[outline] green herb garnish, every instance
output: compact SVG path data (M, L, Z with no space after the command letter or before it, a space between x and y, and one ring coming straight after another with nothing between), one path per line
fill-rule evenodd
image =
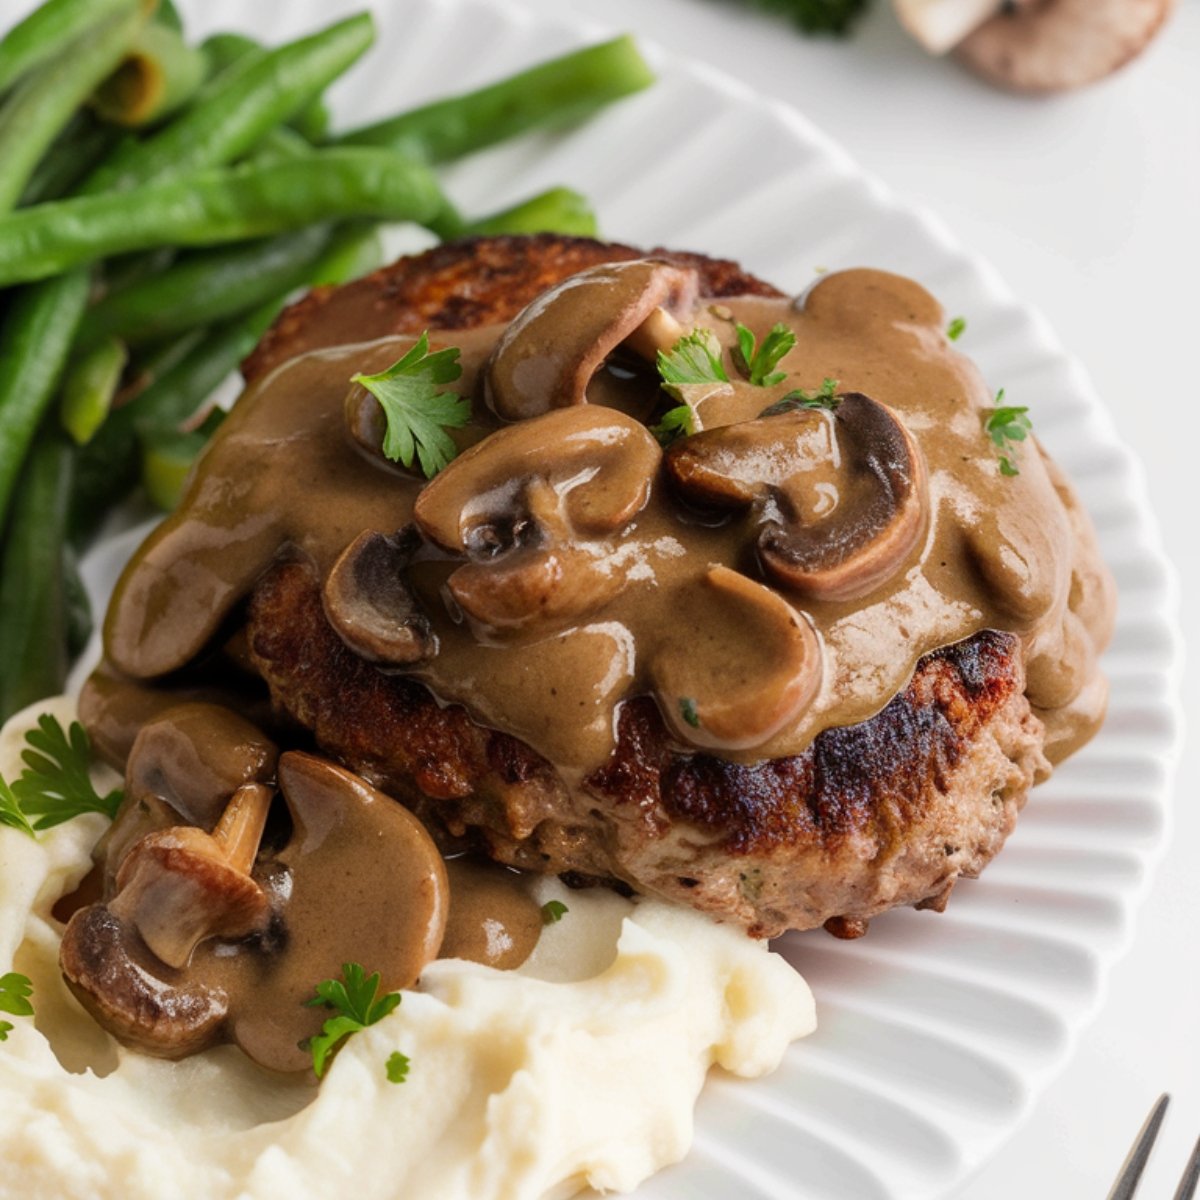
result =
M659 423L650 427L650 431L663 447L668 446L680 437L690 436L695 433L695 412L688 404L681 404L666 411Z
M855 20L868 8L870 0L752 0L756 5L766 10L777 12L791 19L804 33L843 36L847 34Z
M659 351L657 355L657 368L664 388L678 397L680 385L730 382L723 364L721 346L715 334L708 328L697 328L677 341L669 351Z
M85 813L98 812L112 820L123 799L122 789L115 789L102 797L96 790L90 777L91 747L87 733L79 722L72 722L68 733L54 716L45 713L38 717L37 727L26 734L27 749L21 754L25 767L22 774L11 786L11 792L25 818L34 818L31 828L41 831L60 824ZM6 805L0 800L0 818L12 825L11 816L5 816Z
M699 728L701 724L695 700L689 697L684 697L679 700L679 707L682 718L688 725L694 728Z
M757 345L755 336L749 328L739 322L735 326L737 341L735 360L739 368L753 386L772 387L786 379L787 373L775 370L778 364L795 345L797 340L794 332L782 323L775 324L764 338L761 346Z
M1001 403L1004 397L1004 389L1001 388L996 397L996 405L986 420L985 429L993 443L999 451L999 470L1002 475L1009 477L1019 475L1019 469L1009 456L1017 443L1025 441L1033 426L1027 415L1029 409L1025 406L1006 406Z
M33 990L32 984L28 977L20 973L10 972L0 977L0 1011L14 1016L32 1016L35 1011L29 999ZM8 1033L14 1028L11 1022L0 1021L0 1041L7 1040Z
M829 378L825 378L819 390L814 392L801 388L794 389L777 402L762 411L760 417L772 416L799 410L820 410L835 411L841 403L841 398L837 393L839 381Z
M22 811L16 797L8 783L0 776L0 826L6 826L16 829L33 837L34 831L25 815Z
M426 330L406 354L386 370L374 375L354 374L351 381L362 384L379 402L384 412L387 426L382 448L386 457L411 469L415 455L426 478L432 478L458 454L458 448L445 430L464 427L471 415L471 400L442 387L459 379L462 373L458 349L452 347L429 353L429 338Z
M951 341L957 341L960 336L965 332L967 325L966 319L960 316L952 319L949 324L946 331L947 338Z
M324 980L315 987L316 996L305 1003L311 1007L327 1006L339 1014L325 1021L321 1034L309 1039L305 1047L312 1053L314 1074L322 1078L331 1056L346 1038L383 1019L401 1003L401 994L396 992L378 996L381 979L379 972L367 976L364 968L356 963L347 963L342 966L342 980Z
M543 924L548 925L559 922L569 910L567 905L557 900L552 900L545 903L541 909Z
M396 1085L406 1081L410 1067L410 1059L400 1051L395 1051L389 1057L386 1063L386 1072L388 1080Z

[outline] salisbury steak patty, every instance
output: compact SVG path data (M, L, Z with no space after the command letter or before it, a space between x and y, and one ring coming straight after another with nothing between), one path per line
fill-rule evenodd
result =
M654 702L643 698L624 705L613 759L572 793L549 762L516 738L478 725L460 705L440 706L421 683L382 673L350 651L325 619L316 572L300 561L274 567L255 592L249 618L250 652L278 704L313 733L320 747L410 806L433 829L483 846L495 859L520 868L618 881L744 924L757 937L823 924L843 937L862 933L869 918L899 903L941 908L958 875L976 875L1003 845L1035 777L1048 766L1041 753L1042 727L1026 701L1019 643L1013 635L986 632L922 658L908 687L871 720L820 734L805 754L744 767L709 755L686 755L673 746Z
M288 560L273 567L257 586L249 607L250 652L278 707L312 732L321 747L410 805L447 842L482 846L498 860L522 868L621 883L739 922L759 937L823 924L841 936L856 936L872 916L899 903L941 908L958 876L976 874L1001 847L1034 780L1046 770L1042 726L1025 697L1023 650L1015 635L985 632L921 658L907 687L870 720L821 733L803 754L745 766L678 746L651 698L631 699L620 711L617 746L609 762L572 788L547 759L513 736L481 726L459 705L441 706L421 683L380 671L350 651L324 617L317 573L306 561ZM398 333L461 328L508 321L547 287L594 264L640 256L632 247L544 235L461 242L399 262L345 288L319 290L286 312L244 367L249 380L303 351ZM729 262L655 250L655 255L698 268L706 296L780 295Z

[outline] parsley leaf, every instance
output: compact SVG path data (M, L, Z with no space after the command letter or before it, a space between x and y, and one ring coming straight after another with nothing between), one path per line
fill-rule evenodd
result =
M395 1051L388 1058L386 1064L386 1072L388 1080L396 1085L406 1081L411 1063L409 1058L399 1051Z
M33 990L31 981L22 974L11 972L0 977L0 1011L17 1016L31 1016L35 1011L29 999ZM7 1035L14 1027L11 1022L0 1021L0 1041L7 1040Z
M678 397L679 385L730 382L722 361L721 346L716 336L710 329L698 328L678 340L669 351L659 351L657 355L657 368L664 388Z
M682 697L679 702L680 713L684 721L690 726L694 728L699 728L701 724L695 700L689 697Z
M543 924L548 925L559 922L565 914L569 912L568 906L557 900L552 900L545 903L541 909Z
M957 341L965 331L967 327L966 319L960 316L952 319L947 327L946 334L947 338L951 341Z
M0 826L6 826L16 829L34 837L34 831L25 815L22 811L16 798L7 782L0 776Z
M692 436L695 432L695 413L689 404L682 404L667 410L659 423L650 427L650 431L664 448L681 437Z
M755 336L749 328L739 322L735 325L738 347L734 357L739 368L753 386L770 387L782 382L788 373L775 370L776 366L796 344L796 334L783 323L776 323L764 338L761 346L757 346Z
M760 417L772 416L799 410L823 410L834 411L840 406L841 398L837 393L839 381L826 377L818 391L814 392L801 388L794 389L777 402L762 411Z
M38 717L37 727L26 734L27 749L22 754L25 767L21 776L12 784L11 791L26 817L36 817L31 826L39 831L58 825L84 813L97 812L113 819L123 799L122 789L115 789L102 797L96 790L90 777L91 747L87 733L79 722L72 722L68 733L54 716L45 713Z
M994 445L1001 452L998 457L1000 473L1008 477L1019 475L1019 470L1010 457L1015 444L1025 440L1032 429L1027 406L1007 406L1002 404L1004 393L1003 387L997 394L995 406L985 422L985 429Z
M471 415L471 401L451 390L442 390L442 385L458 380L462 374L458 349L450 347L429 354L429 338L426 330L406 354L386 370L373 375L355 374L351 381L362 384L379 402L384 412L387 426L382 449L386 457L411 469L415 455L426 478L432 478L458 454L458 448L445 430L464 427Z
M364 968L356 963L343 964L341 980L326 980L315 986L316 996L305 1003L311 1007L327 1006L340 1014L324 1022L321 1034L308 1040L307 1048L312 1054L314 1072L319 1079L323 1076L331 1056L346 1038L383 1019L402 1003L400 992L377 996L382 976L377 972L367 976Z

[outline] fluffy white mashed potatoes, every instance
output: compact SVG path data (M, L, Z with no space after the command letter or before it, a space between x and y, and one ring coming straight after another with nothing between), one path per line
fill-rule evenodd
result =
M0 826L0 974L17 969L33 980L35 1018L10 1018L15 1027L0 1047L0 1196L36 1200L183 1200L419 1197L423 1200L529 1200L570 1195L584 1186L624 1191L685 1154L691 1141L694 1103L711 1064L749 1078L774 1070L790 1042L816 1027L811 993L802 979L766 946L694 913L654 902L631 903L607 892L567 893L555 880L542 881L540 899L562 898L571 911L546 929L532 958L516 973L454 960L432 963L395 1013L347 1042L318 1088L268 1075L229 1046L172 1064L125 1050L85 1016L62 982L56 960L61 926L49 915L52 904L84 876L103 818L79 818L34 840ZM37 714L19 714L0 734L0 774L19 775L22 736ZM412 1059L407 1082L390 1084L383 1065L395 1049ZM68 722L74 709L64 699L41 706Z

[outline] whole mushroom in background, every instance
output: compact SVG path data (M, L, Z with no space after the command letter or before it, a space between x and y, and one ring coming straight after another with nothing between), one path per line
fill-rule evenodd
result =
M1174 5L1174 0L1002 0L892 0L901 24L929 51L937 56L953 50L958 59L989 82L1019 92L1050 93L1083 86L1103 79L1136 57L1160 30Z

